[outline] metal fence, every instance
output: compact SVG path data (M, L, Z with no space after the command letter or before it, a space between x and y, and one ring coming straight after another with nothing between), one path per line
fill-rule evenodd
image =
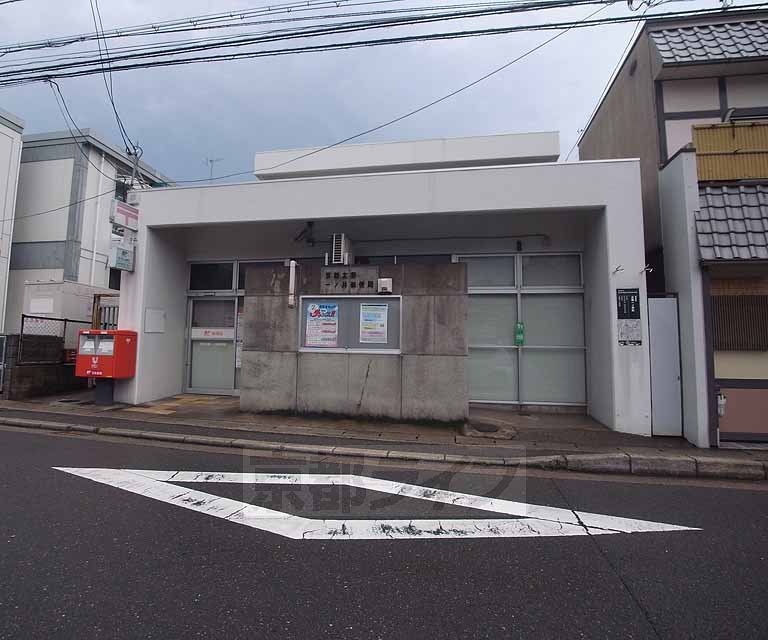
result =
M119 304L119 294L94 294L92 327L95 329L108 330L117 329L118 324Z
M77 349L77 345L79 330L91 328L91 322L29 315L23 314L21 324L18 349L18 364L55 364L67 361L67 353Z

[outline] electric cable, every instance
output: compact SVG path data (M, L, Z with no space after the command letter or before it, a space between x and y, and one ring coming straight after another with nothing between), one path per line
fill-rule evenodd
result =
M227 61L301 53L350 49L355 48L470 37L497 35L526 31L571 29L639 21L639 17L634 15L583 21L567 21L556 23L542 23L531 25L517 25L507 27L419 34L390 38L381 38L366 40L337 42L333 43L230 53L213 54L201 56L129 63L116 66L113 61L112 71L122 71L207 62ZM73 65L61 65L24 72L28 75L17 76L13 71L0 74L0 86L13 86L46 80L50 78L79 77L100 73L99 68L72 69ZM673 18L716 15L721 15L728 12L718 9L671 12L649 16L648 19L659 17ZM360 27L344 28L342 32L363 29L378 28L378 26L365 25ZM741 7L757 8L765 6L764 2ZM228 46L241 47L251 42L241 42ZM129 61L143 56L128 56L124 62L129 62ZM264 38L260 41L274 40L277 38ZM316 35L328 35L324 33Z

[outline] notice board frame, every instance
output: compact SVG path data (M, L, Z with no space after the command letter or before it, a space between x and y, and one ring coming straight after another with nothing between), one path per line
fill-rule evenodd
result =
M401 355L403 322L402 295L373 295L369 294L337 295L313 295L309 294L299 296L298 311L299 315L298 328L298 352L309 353L322 353L341 354L350 353L380 355ZM339 306L339 335L341 336L350 331L347 325L350 323L356 333L359 328L359 306L364 303L379 304L396 303L397 326L397 348L368 346L342 347L305 347L306 317L306 304L314 301L329 302L337 302ZM358 312L353 319L344 321L344 316L342 308L356 305ZM393 313L391 308L387 317L391 321ZM344 301L355 301L355 303L345 305ZM363 344L356 341L358 345Z

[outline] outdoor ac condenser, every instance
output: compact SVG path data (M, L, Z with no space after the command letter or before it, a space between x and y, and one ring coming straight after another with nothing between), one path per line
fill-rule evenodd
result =
M333 233L331 241L331 248L330 263L333 265L348 265L354 262L354 255L353 257L351 242L345 233Z

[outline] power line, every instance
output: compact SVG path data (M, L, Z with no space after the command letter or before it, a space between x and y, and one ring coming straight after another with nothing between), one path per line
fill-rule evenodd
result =
M265 20L213 27L200 27L193 30L220 29L229 26L243 26L283 24L324 19L336 20L341 18L392 15L427 11L498 6L510 4L509 0L442 5L435 5L406 8L344 13L322 14ZM203 38L165 41L132 46L113 47L112 51L130 52L161 48L170 45L193 44L207 42L227 42L233 36L211 36ZM14 59L11 63L0 66L0 69L18 66L29 66L35 62L50 59L63 61L80 60L98 54L97 49L73 53L69 55L51 54ZM286 33L299 30L303 27L299 28L261 31L245 33L237 37L242 37L265 34ZM553 0L544 8L556 8L576 6L576 0ZM346 5L353 6L375 4L400 0L379 0L379 2L369 2ZM527 0L526 11L535 9L530 0ZM0 58L8 54L8 50L4 53L0 53ZM597 3L602 0L593 0L590 4ZM680 2L694 0L675 0Z
M0 219L0 222L4 222L10 220L18 220L40 216L60 211L75 205L83 203L107 195L114 194L114 190L110 190L101 193L74 201L68 203L59 207L54 208L47 210L21 216L16 216L13 218L8 218Z
M267 31L249 36L244 35L222 38L215 42L182 46L172 46L158 52L128 53L116 56L109 56L108 60L111 64L132 60L154 58L159 56L182 55L222 48L230 48L289 39L345 34L365 30L409 26L449 20L460 20L546 9L572 7L584 4L613 4L614 0L531 0L521 4L506 3L496 6L459 11L438 11L424 15L411 15L333 23L288 30ZM100 73L103 68L104 60L100 49L98 58L87 59L65 64L51 64L30 69L5 71L2 75L8 77L21 74L38 73L48 73L63 69L88 67L98 64Z
M103 176L116 183L117 179L104 173L98 166L91 161L87 152L82 148L80 143L75 136L69 123L69 120L84 140L88 139L80 128L79 128L71 114L59 86L56 82L51 81L50 86L69 133L77 148L89 164L99 172Z
M355 48L447 39L499 35L526 31L549 30L560 30L568 28L579 28L639 21L639 17L632 15L583 21L567 21L556 23L548 23L411 35L392 38L381 38L261 50L203 55L194 57L182 57L130 63L134 59L147 57L147 53L136 56L124 56L119 66L114 64L116 59L112 57L113 71L122 71L207 62L226 61L324 51L342 50ZM71 69L89 63L80 63L73 65L55 65L23 72L6 72L0 75L0 86L13 86L46 80L50 78L79 77L100 73L99 68ZM719 15L732 12L716 9L670 12L649 16L649 18L661 17L672 18ZM326 29L319 33L312 33L313 36L334 34L382 27L368 24L362 26ZM303 34L261 38L254 41L269 42L307 36ZM220 46L240 48L254 42L243 41ZM765 2L739 7L745 9L764 7ZM148 54L155 58L161 54ZM220 48L218 45L204 48ZM180 53L173 50L165 53Z

